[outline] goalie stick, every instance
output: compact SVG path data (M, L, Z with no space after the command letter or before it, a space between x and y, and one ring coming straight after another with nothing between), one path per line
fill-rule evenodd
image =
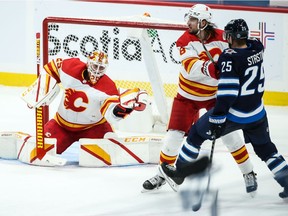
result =
M45 153L45 154L41 160L42 160L52 165L57 166L63 166L67 163L67 159L51 155L49 155Z
M48 113L48 107L46 106L42 106L40 107L35 109L35 113L36 117L35 119L36 123L36 148L37 156L40 160L44 157L46 153L44 147L45 147L44 142L44 123L48 121L49 118ZM40 33L36 33L36 47L37 67L37 76L40 76ZM49 79L49 76L47 81L49 85L49 80L50 78ZM37 102L37 97L36 100Z

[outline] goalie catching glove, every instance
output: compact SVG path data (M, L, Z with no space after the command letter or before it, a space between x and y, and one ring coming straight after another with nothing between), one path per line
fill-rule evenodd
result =
M59 93L60 92L60 88L55 79L51 77L47 74L40 74L38 78L34 81L34 83L27 88L21 95L21 98L26 102L28 107L32 109L39 108L40 106L49 105L56 97Z
M122 92L120 88L120 103L114 107L113 114L118 117L123 118L124 118L128 115L134 110L138 111L142 111L145 110L147 102L148 95L146 91L145 90L141 90L138 88L132 88L134 89L129 89Z

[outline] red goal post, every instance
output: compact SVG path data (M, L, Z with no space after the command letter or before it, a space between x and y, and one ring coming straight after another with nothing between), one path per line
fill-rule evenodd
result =
M160 118L163 123L167 123L169 116L169 106L166 100L176 95L180 61L178 59L178 52L175 46L175 42L187 27L184 23L177 23L165 20L157 19L142 15L140 16L93 19L58 17L48 17L43 20L42 31L42 65L55 58L64 58L77 57L85 62L88 55L96 49L100 49L107 53L109 57L109 67L106 73L116 82L117 87L126 88L138 87L147 90L152 99L152 103L156 105Z

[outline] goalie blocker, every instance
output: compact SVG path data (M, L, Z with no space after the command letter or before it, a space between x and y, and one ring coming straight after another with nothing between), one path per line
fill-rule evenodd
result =
M163 137L159 136L133 136L122 138L113 137L115 138L95 139L79 139L80 146L79 151L79 165L85 167L103 167L116 166L135 165L151 163L156 164L158 163L160 150L163 144ZM56 154L56 139L52 138L45 138L45 142L44 147L46 154L42 160L38 160L36 153L36 146L35 137L32 137L28 134L20 132L0 132L0 158L7 159L17 159L22 162L32 165L45 166L60 166L65 165L66 159L62 158Z

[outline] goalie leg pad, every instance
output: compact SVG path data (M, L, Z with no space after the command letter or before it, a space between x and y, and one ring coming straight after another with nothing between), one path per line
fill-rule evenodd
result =
M66 163L66 159L60 158L60 157L56 155L56 139L54 138L45 138L44 144L44 148L46 152L45 156L40 160L37 156L36 143L36 137L26 136L26 137L18 135L17 140L17 159L22 162L25 163L32 165L43 166L61 166L65 164Z
M19 132L1 132L0 135L0 158L7 159L17 159L17 137ZM28 134L27 135L28 137Z
M33 165L44 166L54 166L58 165L61 166L65 164L66 160L62 158L56 156L56 139L49 138L45 138L45 146L46 154L42 160L38 160L36 153L36 138L32 137L28 134L20 132L0 132L0 158L7 159L12 159L16 160L17 159L22 162Z
M79 165L86 167L97 167L120 166L135 165L151 163L156 164L159 162L159 156L160 150L163 144L163 137L138 136L136 137L115 138L103 139L83 139L85 138L79 140L80 144Z

